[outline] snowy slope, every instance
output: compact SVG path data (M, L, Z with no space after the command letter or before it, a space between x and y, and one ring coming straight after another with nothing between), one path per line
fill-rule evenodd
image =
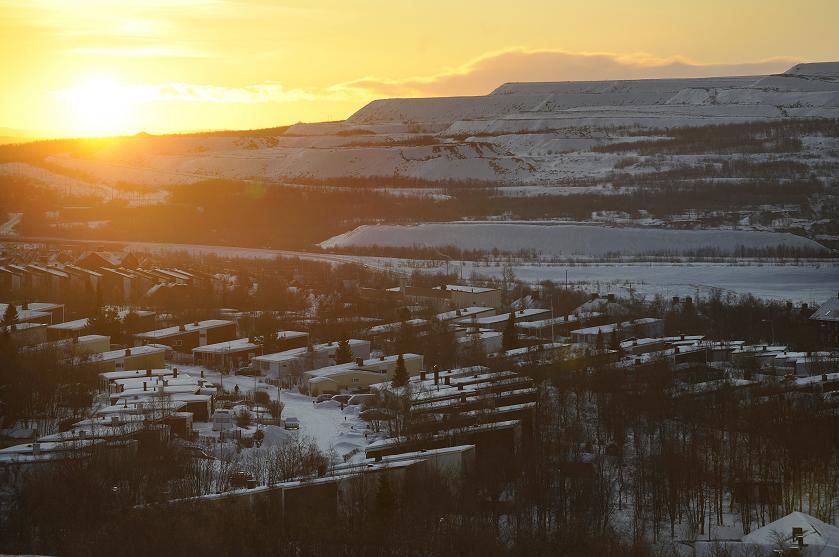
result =
M617 228L583 225L554 225L519 223L438 223L409 226L393 225L363 225L350 232L332 238L320 244L323 248L357 246L380 246L397 247L454 245L463 249L480 249L490 251L495 248L504 251L534 250L545 255L605 255L611 253L634 255L655 252L680 253L711 247L730 252L741 246L752 248L774 247L779 245L822 251L823 247L814 241L787 233L727 230L686 230Z

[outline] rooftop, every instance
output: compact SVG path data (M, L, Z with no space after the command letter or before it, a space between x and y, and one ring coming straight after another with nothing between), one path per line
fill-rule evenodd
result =
M252 342L246 337L233 340L201 346L191 349L195 353L225 353L233 351L241 351L258 349L261 346Z
M809 318L818 321L835 322L839 322L839 296L828 299L818 307L815 313Z
M135 334L135 337L144 338L163 338L176 335L180 333L196 331L217 327L234 324L234 322L229 320L211 319L186 324L181 326L174 326Z

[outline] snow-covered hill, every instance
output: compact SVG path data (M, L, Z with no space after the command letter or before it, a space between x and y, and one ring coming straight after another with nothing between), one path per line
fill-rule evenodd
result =
M122 140L119 146L87 157L65 153L51 156L48 161L105 184L125 182L159 185L195 182L209 178L257 178L292 182L371 177L406 177L427 180L476 180L508 185L548 186L564 179L603 176L612 171L625 155L590 151L595 146L638 138L643 131L726 123L775 121L796 118L839 118L839 62L797 65L781 75L713 78L544 83L506 83L485 96L436 98L386 99L371 102L343 122L297 124L274 136L197 136L139 137ZM799 159L809 161L837 156L835 143L809 140ZM659 167L678 164L676 159L661 159Z

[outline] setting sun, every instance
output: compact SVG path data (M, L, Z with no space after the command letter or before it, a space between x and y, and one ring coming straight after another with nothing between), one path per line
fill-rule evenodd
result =
M109 135L127 133L131 120L133 106L129 88L123 87L108 77L95 77L87 80L75 87L63 91L58 95L66 102L66 107L69 127L74 135L89 136Z

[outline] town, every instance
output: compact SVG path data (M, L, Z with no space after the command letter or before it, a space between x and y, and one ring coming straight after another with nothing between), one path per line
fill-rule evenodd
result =
M609 532L624 532L637 543L670 544L675 554L716 555L722 546L731 556L755 547L835 547L836 421L839 411L839 294L817 306L722 296L633 299L551 283L529 284L509 275L500 279L376 271L357 265L286 259L254 261L84 249L81 245L5 245L0 260L2 333L0 472L4 536L49 547L52 532L33 533L13 518L22 509L39 509L36 522L91 525L103 513L126 513L123 529L140 519L179 521L184 517L228 517L228 527L245 529L245 517L312 534L328 519L379 533L397 520L426 522L435 516L434 543L474 543L486 531L526 529L535 548L548 531L562 531L565 543L586 543L590 555L609 548ZM171 542L164 533L148 535L148 549ZM418 490L434 491L435 497L417 499ZM462 541L444 541L456 531Z

